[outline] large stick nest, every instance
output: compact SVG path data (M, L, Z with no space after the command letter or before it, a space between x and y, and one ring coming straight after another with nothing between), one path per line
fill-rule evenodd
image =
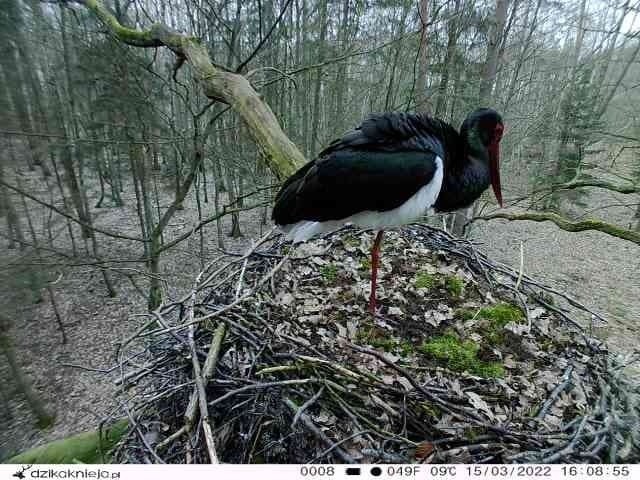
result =
M373 236L346 229L329 237L293 247L276 235L266 235L243 255L223 254L200 273L190 294L161 306L136 336L124 343L120 351L122 402L132 428L115 453L119 462L228 463L383 462L632 462L640 460L638 387L624 373L625 364L635 359L616 357L577 324L575 315L586 313L598 322L599 316L568 296L543 285L521 272L491 261L468 242L431 227L416 225L385 235L378 292L382 311L374 317L366 311L369 288L369 250Z

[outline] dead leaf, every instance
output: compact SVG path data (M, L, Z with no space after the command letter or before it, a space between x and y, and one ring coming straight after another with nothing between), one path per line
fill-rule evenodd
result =
M476 409L481 410L487 414L489 418L494 419L494 414L488 403L483 400L479 395L474 392L469 391L465 393L469 398L470 402Z
M293 295L291 293L287 292L279 292L275 299L277 304L284 306L288 306L292 304L295 300Z
M442 322L452 317L446 313L439 311L430 310L424 313L425 321L429 324L435 327L439 327Z
M464 396L459 380L455 379L453 379L450 383L450 388L459 398L463 398Z
M305 258L311 256L319 255L323 254L325 250L323 246L321 241L315 241L313 242L307 242L301 243L297 245L294 254L291 258L294 259L300 259Z
M321 309L321 306L317 298L306 298L302 307L303 312L306 314L317 312Z
M528 333L529 329L528 330L528 325L524 324L521 324L513 322L508 322L504 327L504 329L509 331L513 333L515 335L520 337L527 333Z
M396 379L398 383L402 385L406 391L410 391L414 389L414 388L410 381L406 378L401 376Z
M503 365L507 368L509 369L513 369L517 368L517 363L514 359L513 355L506 355L503 361Z
M384 384L389 385L393 385L395 381L395 376L393 375L382 375L381 378Z
M386 352L382 355L390 362L393 363L397 363L397 362L400 358L400 356L397 356L392 354L388 352Z
M434 450L434 446L431 442L423 441L417 446L415 454L415 459L421 460L425 458L431 454Z
M322 316L318 314L314 315L309 315L299 316L297 320L301 323L308 323L316 325L319 324L322 319Z
M346 326L348 333L348 338L352 340L356 338L357 337L358 329L358 321L348 320L347 322L347 326Z

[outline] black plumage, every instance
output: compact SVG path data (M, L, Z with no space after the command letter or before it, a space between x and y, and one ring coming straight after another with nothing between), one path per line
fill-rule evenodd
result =
M460 135L450 124L424 114L388 113L371 115L359 126L331 144L286 181L277 195L273 215L276 224L287 225L303 220L316 221L340 220L362 211L385 211L397 208L431 180L436 169L435 156L442 158L444 169L443 184L436 202L433 206L436 211L450 211L470 205L489 185L489 172L481 158L470 161L466 156L475 149L467 143L472 128L484 118L501 122L499 115L491 110L482 109L469 116L462 126Z

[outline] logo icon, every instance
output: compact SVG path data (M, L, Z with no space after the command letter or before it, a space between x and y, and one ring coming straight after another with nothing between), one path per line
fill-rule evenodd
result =
M25 474L23 473L32 467L32 465L26 465L28 466L24 467L23 468L12 475L14 477L16 477L21 480L25 479Z

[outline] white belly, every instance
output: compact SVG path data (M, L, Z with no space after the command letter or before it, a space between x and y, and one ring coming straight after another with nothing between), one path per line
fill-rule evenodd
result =
M424 215L434 204L439 194L442 185L443 173L443 165L440 157L436 157L436 169L432 181L422 187L411 197L397 208L386 211L363 211L342 219L322 222L314 221L302 221L281 227L287 234L287 238L295 243L308 240L316 235L333 231L347 224L352 224L362 228L385 229L400 226L414 221Z

